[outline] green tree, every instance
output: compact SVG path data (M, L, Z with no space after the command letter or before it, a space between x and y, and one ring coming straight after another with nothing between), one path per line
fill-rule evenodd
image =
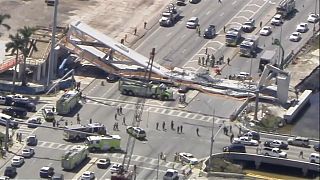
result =
M20 51L21 53L24 47L24 40L19 33L17 33L13 36L14 35L9 35L10 43L9 41L6 45L6 52L11 51L11 55L16 55L15 61L16 61L15 65L13 78L12 82L13 87L12 88L12 92L14 92L14 90L16 79L16 74L18 62L19 54Z
M22 80L21 78L22 84L22 86L26 86L27 82L26 73L26 60L29 55L31 50L37 51L37 48L35 42L31 40L31 37L33 33L34 33L36 29L31 27L24 26L22 29L18 29L18 31L22 37L23 41L23 47L22 51L23 57L22 75Z
M11 16L7 14L0 14L0 26L2 26L6 28L8 30L12 29L11 28L9 25L4 23L4 20L9 19ZM0 32L0 36L1 38L1 34Z

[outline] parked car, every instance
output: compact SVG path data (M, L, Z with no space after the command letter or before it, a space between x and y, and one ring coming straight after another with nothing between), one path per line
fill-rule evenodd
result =
M15 107L8 107L4 109L3 108L2 113L15 117L24 118L27 116L27 110L23 108Z
M301 33L299 32L294 32L290 35L289 40L295 42L296 42L300 41L302 37L301 38Z
M24 157L20 156L14 156L11 161L11 165L17 167L23 166L22 165L24 164Z
M41 178L49 178L53 176L54 174L54 168L49 166L45 166L41 168L39 174Z
M15 101L29 101L29 98L24 96L20 94L16 94L12 95L7 95L6 97L10 99L14 102Z
M319 21L319 14L310 13L307 20L309 23L315 23Z
M265 155L265 156L269 156L283 158L287 158L287 153L283 151L282 151L278 148L272 148L266 147L264 148L263 148L261 153Z
M319 153L311 153L309 157L309 159L311 163L315 163L319 164L320 162L319 157Z
M55 173L51 178L51 180L64 180L64 175L62 174Z
M9 98L5 96L0 96L0 105L12 105L12 98Z
M196 17L192 17L187 21L186 26L188 28L190 28L195 29L198 25L199 27L199 19Z
M141 129L143 128L137 127L128 126L126 130L128 134L132 135L133 136L138 139L141 139L146 138L146 134L145 130Z
M318 143L313 146L314 150L320 152L320 143Z
M31 118L26 122L29 123L28 126L30 128L37 128L39 124L40 126L41 123L41 117L33 117Z
M10 180L10 177L6 176L0 176L0 180Z
M288 149L288 144L282 141L278 140L269 140L271 141L266 141L264 142L264 146L268 147L277 148L284 149Z
M228 146L226 146L223 148L223 152L233 152L246 153L246 150L245 145L241 144L232 144Z
M177 170L173 169L167 169L167 170L163 178L163 180L178 180L179 178L179 174Z
M103 159L99 159L97 163L97 167L103 169L108 168L109 167L111 163L109 158L105 158Z
M106 78L107 82L112 83L117 82L120 78L120 76L113 74L108 74Z
M259 144L257 140L254 140L248 137L240 137L238 138L234 138L232 142L234 144L240 144L254 146L258 146Z
M259 141L260 139L260 134L258 132L254 131L250 131L245 133L241 136L246 137L248 137L254 140L255 140Z
M53 113L52 108L43 108L42 110L42 114L44 117L46 121L53 121L55 119L54 112Z
M309 145L309 139L305 137L298 136L296 137L292 137L288 138L287 142L288 142L289 145L293 145L298 146L308 147Z
M28 146L36 146L38 142L38 138L37 140L36 135L31 135L29 136L28 136L26 141Z
M111 173L118 173L122 168L123 170L123 166L120 164L113 164L111 168L110 169Z
M180 154L179 152L179 157L180 161L181 161L194 165L199 163L197 158L194 157L191 153L181 152Z
M14 178L17 174L16 167L8 166L5 168L4 175L5 176L9 176L7 177Z
M9 121L9 128L18 128L19 123L15 120L11 116L6 114L0 113L0 125L6 126L8 119Z
M35 153L33 148L24 148L22 151L21 156L25 158L28 158L32 157Z
M24 108L25 109L30 112L35 112L36 110L36 105L34 103L27 101L15 101L14 103L13 101L13 106L18 107Z
M296 30L297 32L304 33L308 31L309 30L308 25L307 23L299 23L301 24L297 25Z
M271 23L273 25L279 26L283 23L282 16L281 14L277 14L272 18Z
M205 29L203 36L205 38L213 38L214 37L216 33L216 29L214 25L209 25L209 27Z
M259 34L260 32L260 35L267 36L271 34L272 32L272 28L269 26L265 26L260 30Z
M182 6L186 5L186 4L185 0L177 0L176 4L178 5L176 6Z
M195 4L200 2L200 0L189 0L190 3Z
M94 172L90 171L85 171L81 176L81 180L94 180L95 179L95 175Z

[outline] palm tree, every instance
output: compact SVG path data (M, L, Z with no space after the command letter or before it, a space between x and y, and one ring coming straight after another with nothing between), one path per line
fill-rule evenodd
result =
M30 27L24 26L24 28L20 29L18 29L18 31L21 35L23 39L24 43L22 52L23 56L23 60L22 73L21 72L22 76L21 82L22 80L22 86L26 86L27 82L26 73L25 75L26 69L26 60L31 50L32 49L36 51L37 51L37 49L36 44L31 41L31 37L34 32L37 29Z
M10 34L9 37L11 41L6 44L6 52L11 51L12 56L14 53L16 56L16 61L14 70L13 81L12 86L13 84L12 91L13 93L14 91L15 84L16 78L16 74L18 62L19 55L19 51L23 52L22 51L24 47L24 41L20 34L18 33L16 33L15 36L14 36Z
M2 26L6 28L8 30L10 30L11 27L7 24L3 23L5 19L9 19L11 16L8 14L0 14L0 26ZM0 32L0 36L1 38L1 34Z

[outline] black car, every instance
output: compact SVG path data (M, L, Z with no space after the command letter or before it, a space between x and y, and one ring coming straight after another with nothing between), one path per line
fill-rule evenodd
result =
M200 0L189 0L189 2L195 4L200 2Z
M208 25L210 26L206 29L205 30L203 36L205 38L213 38L214 37L216 33L216 29L214 25Z
M315 149L313 150L320 152L320 143L316 143L318 144L315 144L313 148Z
M113 74L108 74L108 76L106 78L107 82L111 83L116 82L120 79L120 76Z
M15 117L25 118L27 115L27 110L23 108L15 107L8 107L4 109L3 108L2 113Z
M25 109L30 112L34 112L36 111L36 107L34 103L27 101L17 101L13 103L13 106L18 107L24 108Z
M53 167L45 166L41 168L39 174L41 178L48 178L53 176L54 174L54 169Z
M9 166L7 167L6 168L4 172L4 176L7 176L11 178L14 178L16 175L17 174L16 167Z
M186 4L185 0L177 0L176 4L179 6L185 6Z
M246 150L245 145L241 144L232 144L228 146L226 146L223 148L223 152L233 152L246 153Z

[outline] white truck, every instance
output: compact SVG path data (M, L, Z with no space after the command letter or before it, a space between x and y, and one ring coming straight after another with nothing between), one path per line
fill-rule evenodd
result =
M259 68L262 72L264 70L264 66L267 64L269 64L273 66L276 64L276 50L265 50L261 56L260 59L260 63Z
M272 148L267 147L263 148L261 153L266 156L269 156L281 158L287 158L287 153L283 151L282 151L278 148Z
M240 45L240 55L248 57L254 57L257 51L258 47L259 40L259 36L257 35L250 35L252 36L248 36Z
M162 16L159 21L160 26L169 27L174 25L178 19L180 15L179 11L167 11L162 13Z
M242 37L243 29L242 31L242 26L233 26L235 27L231 27L227 32L225 36L226 40L226 42L225 42L227 46L237 46L238 41L239 42Z
M245 22L244 23L242 26L243 31L248 33L253 31L255 27L255 20L251 18Z
M288 17L288 14L292 13L295 9L295 0L282 0L279 4L276 9L277 10L277 14L281 14L284 17Z

